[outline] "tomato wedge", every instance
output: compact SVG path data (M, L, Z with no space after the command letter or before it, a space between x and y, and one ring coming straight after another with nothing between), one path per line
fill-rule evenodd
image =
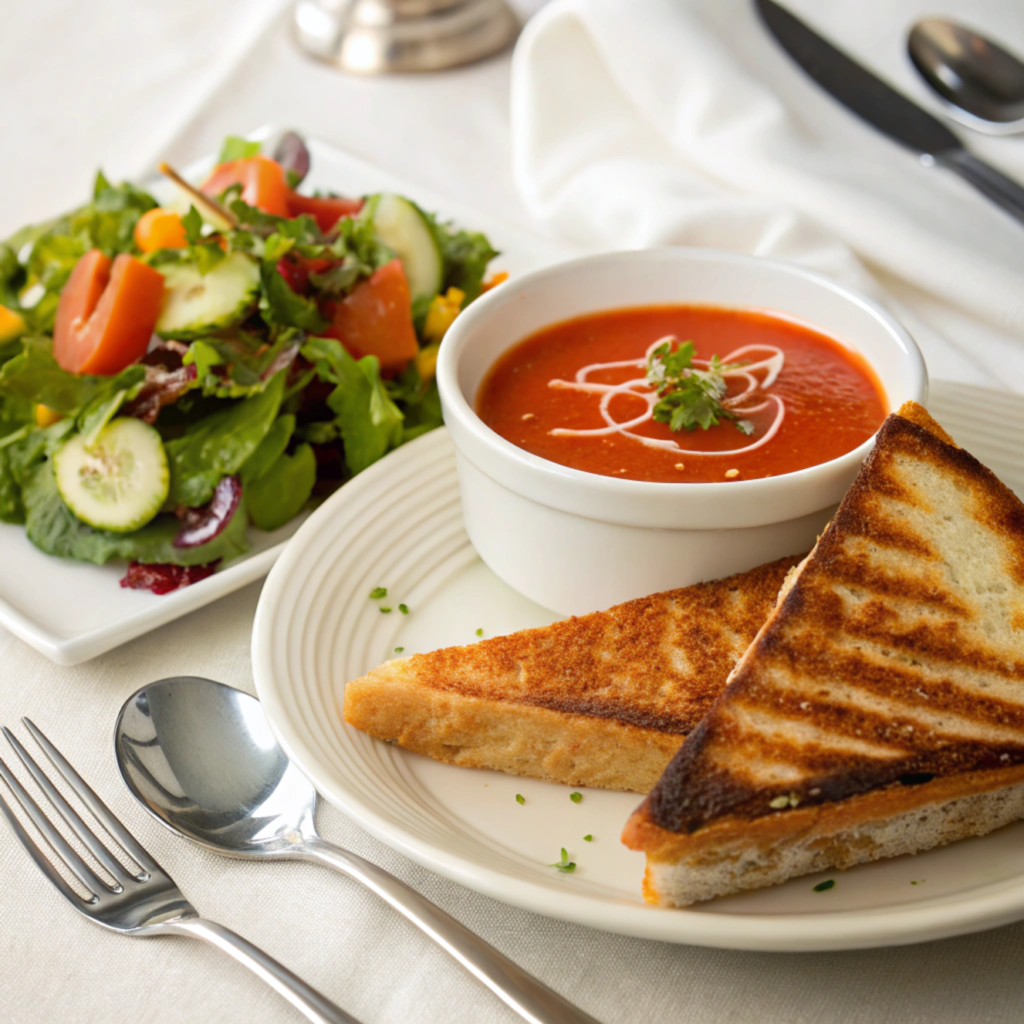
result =
M380 362L382 374L390 376L399 373L419 351L412 318L410 289L400 260L395 259L378 269L372 276L356 285L349 294L329 311L331 325L324 333L341 341L349 353L356 358L368 355L375 355Z
M257 155L223 163L217 166L202 187L202 191L212 196L220 195L227 188L236 184L242 184L241 198L244 202L273 215L286 218L292 216L289 209L289 191L284 171L276 161L264 156Z
M164 286L163 276L158 271L127 254L119 254L113 262L97 248L83 254L76 264L60 295L54 331L54 357L62 368L72 373L113 375L139 359L145 354L160 312Z
M340 218L354 216L363 207L363 200L340 197L313 197L301 195L293 191L288 196L290 216L295 217L305 214L313 216L322 232L327 233L334 228Z

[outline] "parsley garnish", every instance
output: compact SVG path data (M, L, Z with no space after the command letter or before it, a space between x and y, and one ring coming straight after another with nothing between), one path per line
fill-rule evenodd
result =
M828 879L819 883L813 887L813 892L823 892L832 889L836 884L835 879Z
M569 862L567 850L561 847L561 861L548 865L555 868L564 873L570 873L574 871L576 867L575 862Z
M477 628L475 631L475 635L478 637L483 637L484 633L484 632L483 628Z
M582 794L578 792L574 792L570 794L570 800L575 803L580 803L582 799Z
M718 425L722 419L730 421L743 433L748 436L754 432L753 424L731 412L721 403L728 389L722 373L741 364L722 364L717 355L713 355L706 370L693 368L694 343L688 340L682 343L673 351L671 343L666 342L656 348L649 359L646 374L647 383L658 392L658 401L653 408L653 420L668 424L672 431L703 429Z
M405 648L401 646L394 648L394 653L399 654L403 652L404 652Z
M584 841L588 842L592 842L593 838L592 834L588 834L583 837Z
M390 607L385 606L381 606L379 610L383 613L388 614L386 613L391 613L393 609Z
M408 615L410 611L408 606L404 603L400 603L398 606L398 609L402 615Z
M386 597L388 592L386 588L377 586L369 594L370 599L375 600L381 599Z
M521 805L525 805L525 799L522 794L517 793L515 796L516 801Z

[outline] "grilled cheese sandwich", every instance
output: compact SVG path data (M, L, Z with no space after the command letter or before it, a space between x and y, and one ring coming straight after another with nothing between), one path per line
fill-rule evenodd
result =
M816 547L785 583L774 610L732 674L728 685L698 728L692 732L623 832L625 845L647 853L645 895L654 902L679 906L809 873L923 850L968 836L981 835L1024 816L1024 505L993 474L956 444L921 407L909 402L883 424L872 452Z
M705 715L735 664L770 611L783 579L800 558L790 557L733 576L624 603L609 610L474 643L392 661L347 684L344 695L344 720L374 736L437 760L461 766L492 769L567 784L647 793L687 735Z

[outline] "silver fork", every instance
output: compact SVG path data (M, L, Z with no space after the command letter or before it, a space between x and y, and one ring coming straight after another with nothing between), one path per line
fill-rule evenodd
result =
M11 731L4 726L2 732L58 814L115 881L114 886L101 879L65 839L0 758L0 774L24 811L61 861L91 895L83 898L67 883L24 828L1 794L0 811L23 847L50 882L80 913L106 928L132 936L183 935L208 941L257 974L309 1019L324 1024L360 1024L355 1019L264 952L226 927L200 917L172 880L116 818L40 730L26 717L21 721L46 754L58 774L143 872L133 875L107 849L55 787Z

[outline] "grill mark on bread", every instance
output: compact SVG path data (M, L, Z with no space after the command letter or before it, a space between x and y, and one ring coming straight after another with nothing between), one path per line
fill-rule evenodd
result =
M449 648L404 660L404 670L414 675L419 686L485 699L613 720L624 724L676 734L688 733L708 710L730 672L768 613L785 575L800 560L795 555L728 578L631 601L599 613L571 618L545 627L487 639L465 647Z
M860 705L874 697L886 700L909 724L926 728L926 717L934 713L944 713L980 727L1010 725L1024 731L1024 707L1010 696L1005 676L976 679L973 689L944 673L942 667L923 663L904 665L889 657L861 650L857 652L823 654L799 652L800 657L789 664L797 680L774 680L772 685L783 688L778 700L813 718L836 694L835 684L822 698L819 694L808 695L814 680L823 678L829 671L839 678L856 679L857 700Z
M724 816L757 817L780 812L770 803L783 797L802 805L827 802L906 781L1024 763L1024 642L1011 631L1024 613L1024 506L994 475L954 443L922 410L906 407L883 424L874 449L825 533L731 678L729 686L702 724L689 736L646 802L643 813L664 830L690 832ZM876 751L843 749L853 739L878 746Z
M439 760L468 767L489 768L575 785L648 792L686 735L704 716L773 606L780 586L800 557L789 557L728 578L625 603L610 610L503 637L387 663L345 686L344 720L372 735Z

